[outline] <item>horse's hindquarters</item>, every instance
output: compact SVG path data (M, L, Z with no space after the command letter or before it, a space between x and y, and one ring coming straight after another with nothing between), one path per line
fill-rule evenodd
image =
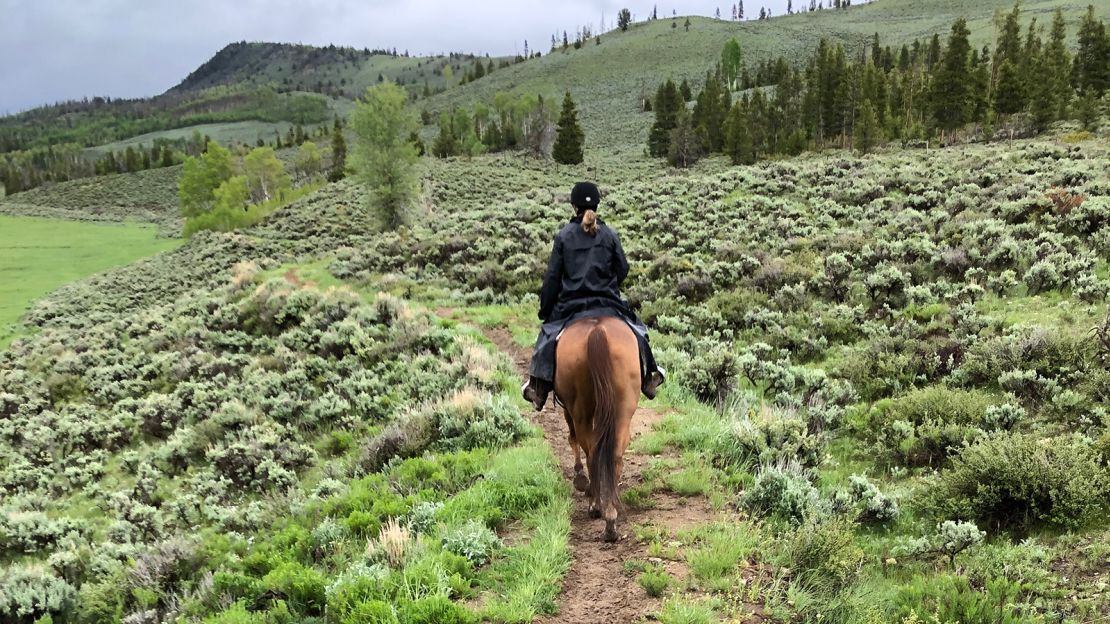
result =
M589 469L589 484L587 488L591 501L591 511L596 510L606 519L605 539L612 541L617 538L615 524L620 506L618 489L624 453L630 440L630 423L637 406L640 392L640 364L638 343L634 334L624 321L609 316L578 320L565 330L558 344L555 383L556 394L565 405L570 442L576 458L576 486L582 485L579 448L585 452Z

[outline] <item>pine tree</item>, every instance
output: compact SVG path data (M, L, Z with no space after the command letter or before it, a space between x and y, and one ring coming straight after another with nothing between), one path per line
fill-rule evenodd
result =
M555 161L564 164L580 164L583 160L583 150L584 134L578 123L575 104L569 92L566 92L561 113L558 121L556 138L552 154Z
M618 17L618 27L623 31L627 31L631 23L631 14L628 8L624 8L620 10Z
M668 80L661 84L656 94L653 107L655 116L655 120L649 134L648 150L650 155L654 157L665 157L669 153L670 135L675 126L679 109L685 108L677 88L672 80Z
M1061 9L1058 8L1055 13L1048 42L1045 48L1043 60L1044 70L1051 92L1054 118L1062 118L1066 116L1073 92L1070 82L1071 60L1066 41L1066 25Z
M972 101L972 82L969 67L970 44L968 38L970 34L965 19L961 17L953 24L944 56L934 75L933 94L933 116L938 125L945 130L953 130L968 122Z
M1032 63L1029 76L1029 103L1034 125L1038 131L1044 131L1056 117L1059 107L1059 95L1056 90L1053 77L1049 72L1049 66L1045 58L1037 58Z
M435 143L432 150L434 156L441 158L446 158L457 155L459 151L458 141L455 135L452 123L452 117L445 112L440 115L438 124L439 132Z
M684 25L685 31L688 33L691 25L691 22L689 18L686 18Z
M1081 21L1078 33L1078 47L1073 67L1073 83L1081 94L1093 93L1099 98L1110 86L1110 37L1103 22L1095 19L1094 6L1089 4L1087 12Z
M1017 68L1010 60L1005 60L1000 65L998 71L997 85L994 92L994 112L1001 114L1014 114L1024 109L1024 86Z
M332 133L331 158L331 167L328 173L328 180L334 182L343 179L346 174L346 161L347 149L340 121L336 116Z
M730 158L733 164L740 165L749 165L755 162L755 157L752 145L751 136L748 130L748 121L741 105L738 101L730 110L725 127L725 142L724 151Z
M931 71L939 61L942 55L939 34L934 34L930 42L926 55L926 68Z
M691 166L699 160L702 152L701 142L693 125L691 117L684 106L678 112L676 119L676 124L670 135L670 143L667 154L668 161L672 166L684 168Z
M867 153L876 145L883 140L882 127L876 114L875 108L869 100L865 100L860 107L854 130L855 147L861 153Z
M1006 17L1003 23L996 46L995 67L1000 70L1002 62L1009 60L1015 68L1020 61L1021 52L1020 31L1020 7L1016 1L1013 9Z
M724 141L722 129L725 118L731 107L731 98L719 71L715 73L707 73L704 87L697 99L692 118L692 123L696 132L701 139L704 151L709 152L721 151Z
M1032 91L1037 85L1035 83L1037 79L1036 75L1042 54L1042 42L1036 28L1037 21L1035 17L1030 21L1018 66L1023 79L1023 87L1027 99L1031 97Z
M693 95L692 90L687 80L684 78L679 88L680 93L684 102L689 102L693 100Z
M977 63L973 63L971 117L973 121L980 122L985 120L990 110L990 76L989 61L983 60L981 56Z
M738 18L738 19L743 20L744 18L744 14L743 1L739 0L739 1L737 5L738 12L737 10Z
M1086 93L1077 99L1075 107L1076 116L1085 130L1094 130L1099 119L1098 101L1093 90L1088 90Z

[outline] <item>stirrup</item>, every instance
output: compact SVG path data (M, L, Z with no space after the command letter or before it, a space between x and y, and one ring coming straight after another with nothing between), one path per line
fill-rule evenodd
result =
M543 392L542 397L537 393L537 389L533 387L530 380L521 386L521 391L522 395L525 400L532 404L536 411L542 411L546 405L548 397L549 391Z
M643 385L642 390L643 393L650 401L656 398L658 388L665 382L665 370L661 367L657 366L657 370L653 371Z

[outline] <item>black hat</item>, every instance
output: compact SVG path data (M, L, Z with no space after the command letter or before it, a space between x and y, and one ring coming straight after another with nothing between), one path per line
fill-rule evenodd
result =
M600 202L600 192L597 186L590 182L580 182L575 184L571 192L570 203L576 207L582 209L596 209Z

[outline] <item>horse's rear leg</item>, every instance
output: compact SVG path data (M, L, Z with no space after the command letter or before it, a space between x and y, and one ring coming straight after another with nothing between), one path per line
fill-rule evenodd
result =
M576 436L576 430L570 410L564 407L564 416L569 430L568 441L575 458L573 483L576 490L580 492L587 492L590 486L590 482L584 470L584 466L581 458L582 450Z

